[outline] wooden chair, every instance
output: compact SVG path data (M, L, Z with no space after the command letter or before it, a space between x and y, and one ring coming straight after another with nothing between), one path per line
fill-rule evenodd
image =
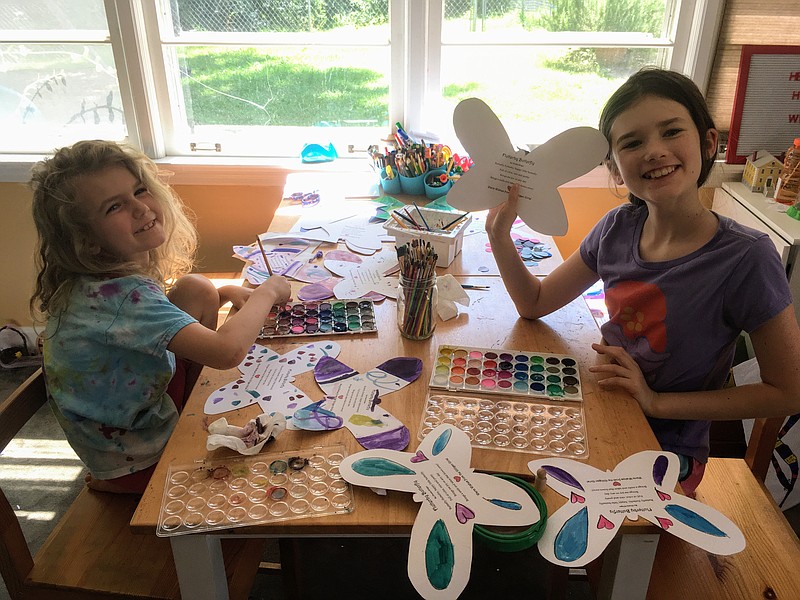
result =
M52 531L36 555L31 555L18 519L0 487L0 570L12 600L70 600L156 598L170 599L181 598L169 540L152 535L137 535L131 531L129 523L138 502L137 496L102 493L84 488ZM43 374L39 369L0 405L0 452L47 400ZM223 550L231 599L247 598L262 558L265 540L256 538L223 539Z
M697 500L718 510L734 521L744 534L747 545L742 552L729 556L718 556L704 551L669 534L661 534L646 600L670 600L676 598L702 598L706 600L719 600L759 598L800 598L800 542L769 492L763 485L778 432L785 418L756 419L744 459L710 458L702 481L697 490Z

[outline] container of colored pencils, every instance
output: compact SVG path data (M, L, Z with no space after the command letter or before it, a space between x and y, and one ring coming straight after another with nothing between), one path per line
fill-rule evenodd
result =
M435 329L438 293L435 268L438 257L431 244L419 239L415 239L397 248L398 260L400 267L400 273L397 300L397 318L399 331L403 337L414 340L423 340L431 337Z

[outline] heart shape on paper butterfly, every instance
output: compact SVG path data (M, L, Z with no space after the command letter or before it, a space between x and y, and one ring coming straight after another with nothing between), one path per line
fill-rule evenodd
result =
M657 494L660 500L665 501L669 500L671 499L671 495L667 493L657 490Z
M669 519L661 517L656 517L657 520L659 524L664 530L668 530L674 523Z
M428 460L424 453L422 451L418 450L415 455L411 457L410 461L413 463L419 463Z
M615 525L605 517L606 516L601 515L598 520L597 527L599 529L604 529L611 530L615 528Z
M475 513L471 509L464 505L460 503L456 503L455 507L455 511L456 517L459 523L464 524L468 521L475 518Z
M476 98L468 98L458 103L453 114L453 123L456 135L474 162L473 166L454 184L447 196L448 203L454 207L469 211L488 209L500 204L507 199L507 186L512 183L520 183L519 217L533 230L549 235L564 235L567 231L566 213L557 187L586 173L601 163L608 153L608 142L599 131L590 127L578 127L566 130L531 151L515 149L503 125L487 104Z
M579 503L583 504L585 502L585 498L584 497L573 492L570 497L570 502L573 503Z

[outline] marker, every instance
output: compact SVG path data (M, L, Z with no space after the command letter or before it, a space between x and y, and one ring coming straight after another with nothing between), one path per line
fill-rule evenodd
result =
M486 285L461 284L462 289L481 290L487 290L491 289L490 286Z

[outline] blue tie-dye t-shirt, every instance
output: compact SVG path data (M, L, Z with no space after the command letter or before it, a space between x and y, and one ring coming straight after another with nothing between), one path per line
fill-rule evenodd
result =
M144 469L157 462L177 421L177 409L165 391L175 370L175 357L166 347L178 331L196 320L170 302L158 285L151 280L139 275L108 279L83 278L77 282L69 298L68 308L63 314L48 321L44 337L44 370L53 408L70 444L97 479L111 479Z

